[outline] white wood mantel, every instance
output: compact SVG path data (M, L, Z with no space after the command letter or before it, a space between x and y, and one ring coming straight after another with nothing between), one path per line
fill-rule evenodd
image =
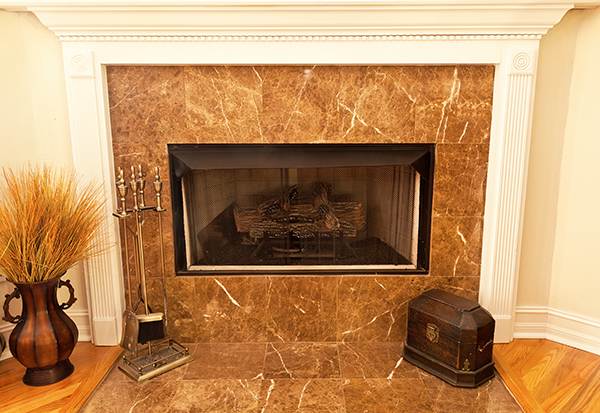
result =
M481 275L480 302L496 319L496 342L508 342L513 336L527 166L539 39L572 8L597 6L600 2L584 1L573 3L550 0L426 0L422 1L360 0L290 1L277 0L167 1L146 0L108 1L0 1L0 8L15 11L31 11L60 38L63 48L74 162L79 172L89 179L100 178L113 193L114 174L104 66L111 64L491 64L496 66ZM97 258L85 267L93 338L95 344L112 345L119 343L124 302L120 253L115 248L111 254ZM107 242L117 242L118 221L110 216L114 205L109 205L106 216Z

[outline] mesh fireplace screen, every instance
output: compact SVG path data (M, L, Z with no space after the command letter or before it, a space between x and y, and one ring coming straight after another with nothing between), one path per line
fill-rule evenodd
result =
M224 153L216 163L212 146L199 160L192 154L181 155L179 144L171 159L174 200L175 221L181 221L180 225L175 224L176 244L180 272L221 272L244 273L256 271L368 271L379 272L388 270L425 271L423 241L428 240L427 225L430 219L430 191L422 186L430 186L432 167L423 168L432 152L420 150L410 156L394 157L396 164L374 153L364 156L355 151L353 156L335 155L345 159L333 160L331 153L349 150L342 145L321 160L315 160L311 153L298 156L305 148L290 144L293 154L283 152L265 157L248 153L241 157L229 157L232 148L223 146ZM328 162L335 166L319 166ZM198 149L196 145L186 150Z

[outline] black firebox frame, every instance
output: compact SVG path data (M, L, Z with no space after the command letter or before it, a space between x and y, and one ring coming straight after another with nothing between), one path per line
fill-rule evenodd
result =
M180 276L217 275L234 275L303 274L319 275L352 274L412 274L425 275L429 273L430 264L431 226L435 155L435 144L168 144L171 197L171 208L173 220L174 261L176 274ZM419 197L420 207L416 268L412 269L389 267L370 270L367 266L349 266L325 268L320 265L318 269L277 266L258 266L255 270L251 266L234 270L213 268L206 270L188 270L186 256L182 178L188 173L194 170L228 169L279 168L307 168L365 166L383 166L385 165L412 165L420 175L420 192Z

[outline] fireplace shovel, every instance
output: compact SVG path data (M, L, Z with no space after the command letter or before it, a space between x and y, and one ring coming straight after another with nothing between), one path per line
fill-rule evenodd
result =
M122 348L132 353L137 357L138 349L138 345L139 323L135 313L132 311L133 305L131 287L131 277L129 263L128 234L127 235L128 228L125 219L129 217L126 207L126 203L127 187L123 178L123 170L119 167L119 179L117 182L117 188L121 203L121 207L113 215L123 222L123 230L125 254L126 270L125 276L127 277L128 291L128 307L123 314L123 330L122 339L120 344Z

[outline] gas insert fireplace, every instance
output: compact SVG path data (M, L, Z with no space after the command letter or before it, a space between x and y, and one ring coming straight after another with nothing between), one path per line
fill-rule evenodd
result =
M435 144L239 144L169 144L169 152L175 245L175 261L178 274L195 274L306 273L316 271L328 273L428 273Z

